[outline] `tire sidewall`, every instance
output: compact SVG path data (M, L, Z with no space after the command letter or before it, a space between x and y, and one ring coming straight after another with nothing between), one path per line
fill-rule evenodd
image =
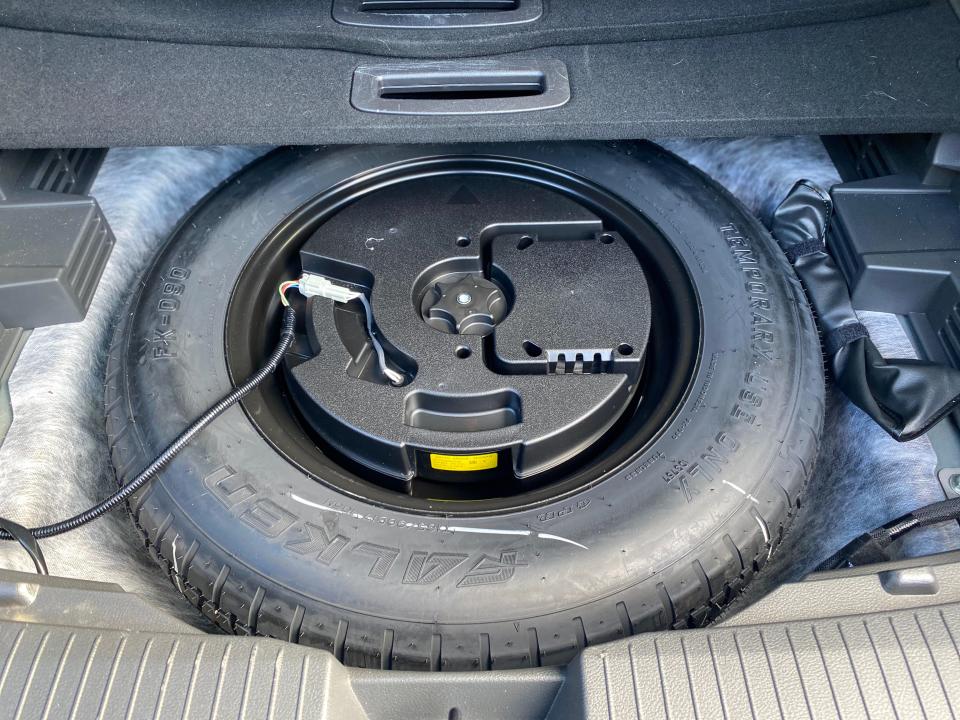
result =
M683 405L649 447L598 483L552 504L483 517L455 518L383 509L348 496L306 475L284 459L262 438L240 407L231 408L196 439L155 481L144 509L173 516L174 527L185 528L254 576L301 599L380 618L416 623L457 624L499 622L570 610L662 576L718 534L756 534L758 526L775 525L785 512L781 442L794 422L802 373L819 373L819 350L800 336L801 312L808 312L767 232L716 184L654 145L569 144L450 147L378 147L278 151L239 174L200 205L178 231L145 278L133 313L125 327L125 391L143 458L151 457L232 386L222 350L228 300L247 258L270 231L304 203L339 182L382 164L442 154L482 153L533 160L578 174L629 202L670 239L698 289L702 315L702 355Z

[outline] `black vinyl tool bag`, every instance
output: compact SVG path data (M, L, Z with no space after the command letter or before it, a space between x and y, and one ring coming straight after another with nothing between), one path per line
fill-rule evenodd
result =
M836 384L852 402L865 412L898 441L909 441L925 433L960 402L960 371L950 367L912 359L885 360L870 338L867 329L859 320L852 306L848 287L837 265L827 250L825 240L832 214L832 202L828 194L809 181L800 179L774 213L771 231L800 278L817 315L823 338L824 350Z

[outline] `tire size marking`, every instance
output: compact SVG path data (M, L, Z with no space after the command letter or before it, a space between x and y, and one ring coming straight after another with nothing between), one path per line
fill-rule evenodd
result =
M690 413L678 421L670 436L672 440L677 440L686 430L690 426L694 419L694 415L706 406L706 397L713 381L719 361L722 356L724 351L720 350L712 353L711 358L704 373L703 383L696 398L691 406Z
M527 565L520 560L519 551L513 548L505 548L492 555L485 553L457 553L414 550L354 540L340 524L340 514L319 512L319 522L306 521L270 499L262 497L252 483L232 467L224 465L207 474L203 480L204 485L218 502L236 518L269 541L278 539L285 550L328 567L342 566L346 570L362 568L368 578L381 581L392 574L400 583L410 585L433 585L448 575L458 589L508 582L518 569Z
M657 450L643 460L635 467L626 474L625 479L630 481L635 479L652 467L659 461L665 459L665 456L662 451Z
M176 328L171 328L172 315L180 310L181 300L185 290L185 281L190 275L190 270L174 265L161 278L161 296L157 304L157 324L152 334L146 339L144 344L149 350L149 360L175 359L179 354L179 349L177 345L177 333Z
M723 354L723 350L712 352L710 361L705 371L703 384L692 406L692 411L697 412L706 406L706 396L712 384L720 358ZM679 436L680 432L675 432L673 436L674 439Z

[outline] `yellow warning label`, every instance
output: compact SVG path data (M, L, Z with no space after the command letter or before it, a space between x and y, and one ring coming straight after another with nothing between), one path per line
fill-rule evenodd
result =
M492 453L473 455L449 455L430 453L430 459L431 467L436 470L459 472L467 472L494 469L498 466L498 453Z

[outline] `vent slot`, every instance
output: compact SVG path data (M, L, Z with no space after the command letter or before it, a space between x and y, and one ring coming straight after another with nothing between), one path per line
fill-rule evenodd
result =
M75 187L89 187L103 159L103 152L96 149L83 149L76 148L67 150L48 150L41 157L31 158L35 163L25 178L27 187L38 190L62 193L72 193ZM41 151L34 153L39 156Z
M434 28L439 29L500 26L533 22L542 16L542 0L334 0L332 13L334 20L342 24L372 27L397 28Z
M596 374L614 371L611 350L591 349L575 350L577 349L569 349L565 350L547 350L547 366L549 374Z
M497 61L419 64L413 63L360 67L355 71L351 99L353 106L360 111L393 114L477 114L534 111L561 106L569 100L570 90L565 67L560 61L518 65Z

